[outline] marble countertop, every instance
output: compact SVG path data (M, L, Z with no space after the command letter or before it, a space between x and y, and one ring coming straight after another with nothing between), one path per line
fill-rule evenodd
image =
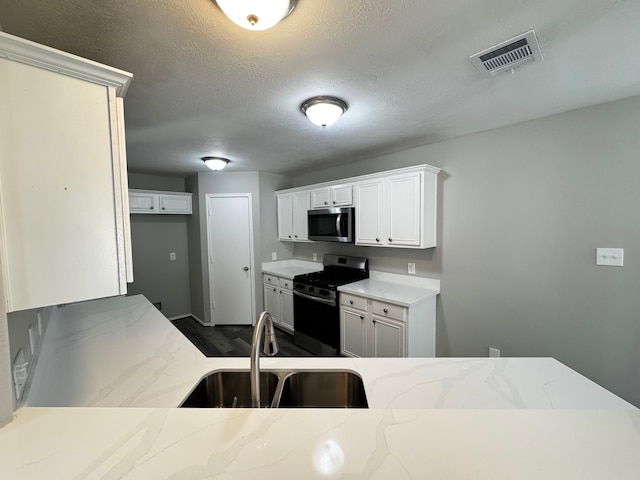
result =
M287 260L262 263L262 272L268 274L274 275L292 280L294 276L315 272L323 270L323 264L320 262L313 262L298 260Z
M16 419L0 430L0 478L42 479L257 478L458 478L480 479L599 478L635 479L640 468L640 410L551 358L413 358L409 359L263 358L263 369L334 368L355 370L363 377L370 409L174 409L203 375L215 369L248 369L249 358L206 358L141 295L100 300L58 308L51 318L26 404L16 412Z
M177 407L204 375L216 369L249 369L249 357L206 357L142 296L138 295L86 302L55 309L52 313L27 397L27 407ZM633 408L630 404L552 358L407 358L397 359L302 357L261 358L262 369L347 369L359 373L363 380L370 408L493 408L506 409L532 408L543 409L566 408Z
M383 272L371 271L368 279L343 285L338 287L338 291L358 295L365 296L377 300L391 302L402 306L409 307L426 299L434 297L440 293L440 281L436 279L386 273Z

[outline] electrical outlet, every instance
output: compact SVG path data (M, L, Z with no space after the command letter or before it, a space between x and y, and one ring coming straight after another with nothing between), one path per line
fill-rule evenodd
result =
M176 254L175 252L171 252L170 255L170 261L175 261L176 259Z
M408 274L415 274L415 263L408 263Z
M313 253L312 257L313 261L317 261L317 253Z
M496 348L490 347L489 348L489 357L497 358L501 356L500 354L500 350Z
M272 261L278 260L277 259L277 252L272 252L271 257Z

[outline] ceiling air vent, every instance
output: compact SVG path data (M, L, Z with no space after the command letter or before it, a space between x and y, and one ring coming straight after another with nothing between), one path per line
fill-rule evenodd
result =
M491 77L501 73L511 72L524 64L536 61L542 61L543 57L535 34L534 29L530 31L475 54L469 57L471 61L485 77Z

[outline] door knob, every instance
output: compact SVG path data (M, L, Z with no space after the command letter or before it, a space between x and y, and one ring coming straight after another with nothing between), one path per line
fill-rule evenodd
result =
M244 271L248 271L249 269L249 267L245 266L243 269Z

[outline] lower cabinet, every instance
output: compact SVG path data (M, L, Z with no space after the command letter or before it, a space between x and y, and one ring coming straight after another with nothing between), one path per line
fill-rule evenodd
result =
M293 301L292 280L268 274L263 274L264 298L264 310L270 313L275 325L293 334L294 329L293 312L294 312Z
M341 314L341 346L340 350L342 355L356 357L435 357L435 307L431 316L429 309L419 304L416 308L403 306L340 292Z

